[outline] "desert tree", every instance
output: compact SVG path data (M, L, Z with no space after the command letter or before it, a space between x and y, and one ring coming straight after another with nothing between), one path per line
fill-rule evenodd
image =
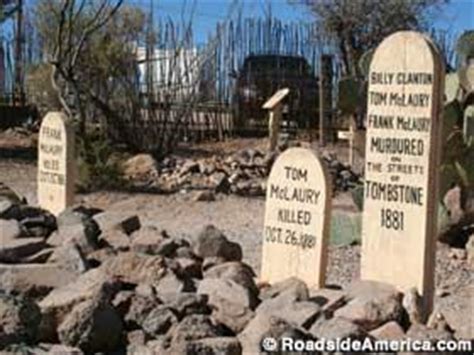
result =
M401 30L410 30L427 31L431 26L434 14L450 0L391 0L387 1L375 0L288 0L293 3L305 6L310 10L327 35L333 37L337 44L342 66L343 74L347 75L356 76L360 75L358 61L365 52L374 48L387 36L394 32Z
M87 103L90 99L90 87L94 86L94 79L100 78L87 77L91 72L90 67L98 64L90 62L91 53L95 38L111 20L122 6L123 0L41 0L37 3L36 12L36 25L42 46L44 58L51 66L51 80L52 86L56 92L60 103L64 111L70 116L77 118L78 122L78 129L81 135L85 134L87 115Z

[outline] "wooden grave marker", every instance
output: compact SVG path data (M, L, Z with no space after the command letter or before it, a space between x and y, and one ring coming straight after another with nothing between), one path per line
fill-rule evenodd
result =
M264 226L261 281L272 283L291 277L297 277L307 283L309 287L322 288L325 283L331 197L331 187L327 172L315 153L308 149L300 148L290 148L280 155L273 165L267 184L266 202Z
M73 129L67 122L65 115L59 112L50 112L44 118L40 127L38 147L38 202L41 207L57 215L69 206L73 204L74 196L75 172L75 161L74 148L75 142Z
M402 31L387 37L375 51L370 67L368 97L364 204L362 242L361 278L390 283L405 291L414 286L422 296L426 315L431 311L433 298L438 196L438 177L441 122L440 116L442 101L444 70L439 53L428 38L416 32Z
M288 88L284 88L279 90L266 101L261 108L269 110L269 140L270 138L269 149L270 151L274 151L277 147L282 115L282 100L288 95L290 90Z

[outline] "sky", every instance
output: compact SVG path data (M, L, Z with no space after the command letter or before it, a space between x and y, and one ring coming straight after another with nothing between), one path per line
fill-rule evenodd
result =
M243 12L244 16L253 16L258 17L265 16L268 12L269 4L274 16L282 20L291 21L311 21L311 17L306 8L300 5L291 5L288 0L239 0L243 5ZM214 30L217 22L223 20L228 16L229 6L234 0L195 0L196 4L193 27L197 43L201 43L205 41L208 34ZM451 0L450 4L446 6L443 12L436 17L435 22L436 27L444 30L448 30L452 33L461 33L465 30L470 29L474 29L474 0ZM151 0L153 2L155 17L164 16L162 17L180 18L183 7L188 9L188 14L194 0ZM125 0L129 4L138 4L148 11L150 4L150 0ZM379 0L382 1L391 1L389 0Z

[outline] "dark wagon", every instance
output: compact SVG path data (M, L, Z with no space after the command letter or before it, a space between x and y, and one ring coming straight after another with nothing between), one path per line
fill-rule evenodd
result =
M311 68L305 58L296 56L266 55L256 55L247 57L237 77L236 89L234 95L234 112L238 129L242 132L260 132L267 128L267 112L262 109L262 104L279 89L286 87L290 89L290 95L284 100L283 113L283 124L289 127L308 128L317 126L318 82Z

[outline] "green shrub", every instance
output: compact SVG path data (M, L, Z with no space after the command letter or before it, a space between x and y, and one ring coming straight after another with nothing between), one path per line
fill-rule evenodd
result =
M120 159L117 159L114 153L112 144L97 133L93 135L89 135L84 139L79 139L78 146L78 186L80 190L89 191L100 189L116 189L125 187L126 183L123 178L120 163Z

